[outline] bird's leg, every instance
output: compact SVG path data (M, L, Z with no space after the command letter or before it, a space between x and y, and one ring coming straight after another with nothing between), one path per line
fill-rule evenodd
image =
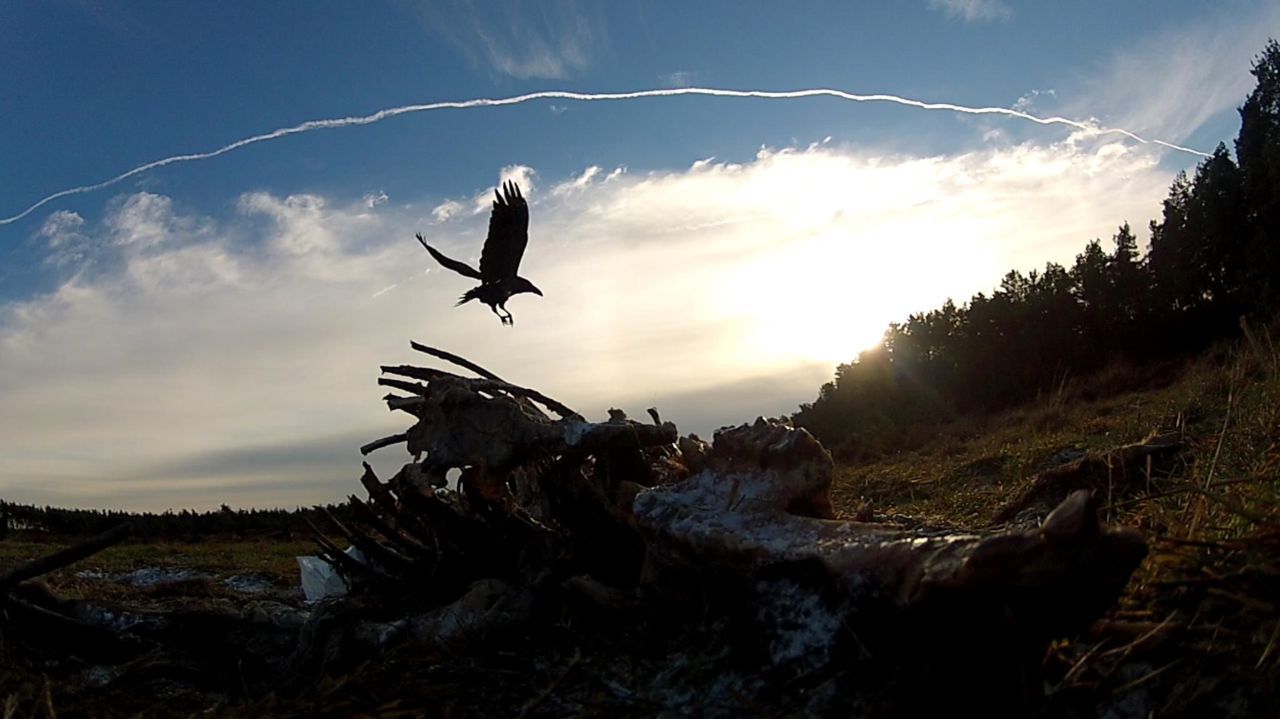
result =
M500 303L498 304L491 304L490 306L493 313L498 316L504 326L512 325L513 324L510 312L506 310L505 306Z
M512 314L505 307L505 303L500 303L499 307L505 312L505 317L502 317L502 321L504 325L509 326L513 326L514 322Z

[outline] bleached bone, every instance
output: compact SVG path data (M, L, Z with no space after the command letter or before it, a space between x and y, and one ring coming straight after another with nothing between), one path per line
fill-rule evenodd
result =
M990 606L985 616L1002 617L1030 637L1046 641L1088 624L1112 603L1147 550L1144 542L1134 530L1101 528L1088 492L1073 493L1035 530L997 534L951 530L908 530L897 526L833 520L828 494L833 472L832 456L806 431L762 420L718 433L701 472L675 484L647 489L634 499L634 518L648 545L651 579L662 584L664 575L715 577L719 584L736 575L749 583L763 576L787 578L789 568L848 615L878 616L877 622L918 615L921 608ZM832 632L831 643L844 621L825 624Z

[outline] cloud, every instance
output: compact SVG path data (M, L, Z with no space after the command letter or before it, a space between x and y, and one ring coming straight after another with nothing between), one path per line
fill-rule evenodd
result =
M525 197L530 200L536 192L536 172L533 168L523 165L510 165L504 167L500 170L497 184L479 192L470 200L473 215L488 214L491 210L495 192L509 181L517 184Z
M194 237L208 230L199 219L175 215L172 210L172 201L169 197L148 192L140 192L127 197L109 214L110 242L120 246L131 246L143 249L155 248L177 236Z
M81 232L85 222L78 213L64 210L52 213L37 232L38 236L45 239L49 254L45 257L48 263L56 266L77 265L82 264L87 258L89 250L89 238Z
M435 207L432 211L432 215L436 222L444 222L459 214L465 208L460 202L453 200L446 200Z
M1009 6L1000 0L929 0L929 7L945 12L949 17L961 19L967 22L993 21L997 20L1004 21L1012 17L1013 11Z
M605 47L607 38L604 22L598 8L577 2L531 5L513 1L475 5L468 2L434 3L423 7L422 12L429 28L456 46L475 65L484 64L498 73L520 79L563 79L585 71L595 55Z
M523 165L510 165L502 168L499 173L499 179L498 186L501 186L507 182L512 181L520 185L523 192L527 194L534 192L535 186L536 171L531 167Z
M1213 118L1223 116L1238 107L1255 85L1250 70L1254 56L1260 51L1276 27L1280 27L1280 4L1269 2L1247 7L1233 4L1206 18L1184 26L1172 27L1148 35L1106 59L1081 80L1071 102L1061 109L1075 117L1098 116L1104 124L1118 124L1139 134L1152 133L1176 143L1183 141ZM1239 123L1234 116L1228 124L1233 134Z
M578 176L557 184L552 188L551 193L554 196L561 196L575 192L579 192L585 189L591 184L592 180L600 174L602 170L599 166L593 165L588 167Z
M1045 90L1033 89L1018 98L1011 108L1017 111L1029 113L1035 111L1038 99L1042 96L1056 99L1057 95L1055 89L1050 88Z
M83 237L78 231L84 224L84 220L78 213L70 211L56 211L49 216L39 231L40 236L47 238L50 249L57 249L78 238Z
M376 193L368 193L363 196L362 202L366 209L373 209L381 205L385 204L389 201L389 197L385 191L380 191Z
M696 80L696 73L688 71L677 71L671 73L659 76L659 80L664 87L676 88L692 86Z
M1070 261L1089 238L1110 235L1124 219L1139 227L1155 213L1170 179L1151 150L1115 143L1084 146L1024 144L953 155L890 156L830 143L761 150L749 162L702 161L695 168L643 173L593 168L545 181L550 191L538 192L534 168L512 165L498 174L526 182L532 215L530 245L521 271L547 294L514 299L515 327L502 327L482 305L452 306L471 282L435 267L411 236L419 216L401 204L370 212L363 199L250 192L240 197L236 214L218 220L190 213L165 196L139 192L111 201L101 223L54 212L44 223L52 233L71 230L102 249L106 260L96 272L71 274L55 292L0 307L0 495L25 501L157 509L232 505L287 506L337 500L356 486L360 442L402 430L405 419L387 413L374 382L378 365L429 361L406 348L410 338L445 347L599 419L611 405L639 416L652 404L684 430L708 434L718 426L791 411L812 398L834 369L907 314L993 287L1007 269ZM448 254L469 261L479 255L488 212L454 213L433 228L433 242ZM384 472L408 459L393 449L378 453ZM469 207L474 198L462 195L436 207Z

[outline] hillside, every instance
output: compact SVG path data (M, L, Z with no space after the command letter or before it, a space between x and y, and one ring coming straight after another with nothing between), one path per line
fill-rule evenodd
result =
M963 418L940 427L918 447L866 463L840 465L833 487L834 502L845 516L866 519L913 518L931 523L983 526L1003 504L1020 493L1036 473L1096 451L1139 440L1156 429L1179 429L1186 447L1169 466L1153 471L1139 491L1117 491L1102 503L1106 521L1140 528L1152 549L1117 607L1079 640L1058 645L1046 659L1053 706L1088 716L1247 716L1274 715L1277 706L1280 568L1275 562L1280 543L1280 355L1272 332L1253 332L1250 337L1175 366L1144 370L1113 368L1088 382L1066 385L1059 393L1028 406L1000 414Z

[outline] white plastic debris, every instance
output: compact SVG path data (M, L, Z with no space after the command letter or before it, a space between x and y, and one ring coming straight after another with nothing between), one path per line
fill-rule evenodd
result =
M328 561L316 556L298 556L296 559L300 567L302 589L307 602L314 602L325 598L345 596L349 588L346 581ZM344 551L347 555L362 563L366 562L365 555L353 546Z

